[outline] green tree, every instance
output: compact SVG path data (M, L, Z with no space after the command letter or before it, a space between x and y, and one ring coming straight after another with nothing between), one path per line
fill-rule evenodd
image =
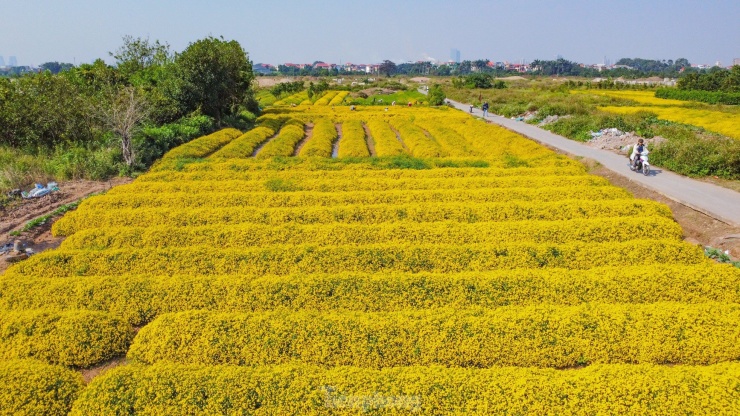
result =
M151 72L156 68L161 67L171 62L173 58L167 43L161 43L157 40L151 43L148 38L135 38L128 35L123 37L123 45L114 52L108 52L116 61L116 66L122 77L129 80L137 76L144 78L152 78L142 75L147 71Z
M493 87L492 76L488 74L480 73L477 73L466 76L465 83L466 87L471 88L475 88L488 89Z
M256 111L256 103L253 97L251 86L254 77L251 63L246 52L236 40L226 41L222 38L208 37L190 44L186 50L176 57L176 71L179 82L179 99L187 113L200 109L203 114L213 117L220 124L222 119L227 115L238 112L242 106Z
M72 69L75 65L68 63L61 63L54 61L56 62L47 62L40 65L40 67L42 70L51 72L53 74L58 74L59 72L66 71Z
M446 96L439 84L434 84L429 90L428 95L429 105L436 106L443 105L445 101Z
M387 60L384 60L382 64L380 64L379 69L379 73L382 74L387 75L385 76L389 77L397 72L397 67L395 63L391 61Z

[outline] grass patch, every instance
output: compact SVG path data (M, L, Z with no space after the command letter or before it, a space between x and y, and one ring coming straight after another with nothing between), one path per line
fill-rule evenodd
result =
M81 202L84 198L77 201L67 204L61 206L50 213L31 220L26 223L22 229L13 231L9 234L12 236L19 236L23 233L45 224L52 218L63 214L69 211L76 209Z

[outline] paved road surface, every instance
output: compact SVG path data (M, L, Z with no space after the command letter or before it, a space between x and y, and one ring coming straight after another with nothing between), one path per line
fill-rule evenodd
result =
M502 126L548 146L559 149L569 154L594 159L607 168L669 198L731 225L740 226L740 193L721 187L682 176L658 167L648 176L629 170L629 160L625 157L606 150L593 148L542 129L533 125L499 116L489 114L487 120ZM465 112L469 112L469 105L447 100L457 108ZM473 109L473 115L479 117L483 116L481 109Z

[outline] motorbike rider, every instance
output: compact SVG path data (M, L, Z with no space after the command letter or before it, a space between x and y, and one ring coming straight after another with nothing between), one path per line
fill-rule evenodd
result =
M639 138L637 144L633 146L632 151L632 155L631 153L630 159L632 166L635 167L638 161L640 156L644 150L645 149L644 140L641 138Z

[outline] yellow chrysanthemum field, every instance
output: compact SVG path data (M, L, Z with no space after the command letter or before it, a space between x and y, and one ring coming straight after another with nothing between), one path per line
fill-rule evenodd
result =
M701 127L709 131L721 134L725 136L740 140L740 125L738 121L739 111L733 106L726 106L721 111L718 107L700 103L661 98L657 98L653 91L588 90L575 92L582 94L595 94L632 100L641 105L634 106L603 106L601 110L616 114L632 114L640 112L652 112L659 118L664 120Z
M136 181L89 199L53 225L54 234L67 237L60 248L38 254L8 270L0 279L0 348L1 402L11 409L20 402L37 413L87 415L128 414L662 414L738 414L740 406L740 269L707 261L701 248L682 241L682 231L665 205L635 198L569 159L520 136L446 108L331 107L332 97L324 105L285 107L267 111L251 131L223 130L176 148ZM125 354L128 362L101 374L85 385L75 370L95 366Z

